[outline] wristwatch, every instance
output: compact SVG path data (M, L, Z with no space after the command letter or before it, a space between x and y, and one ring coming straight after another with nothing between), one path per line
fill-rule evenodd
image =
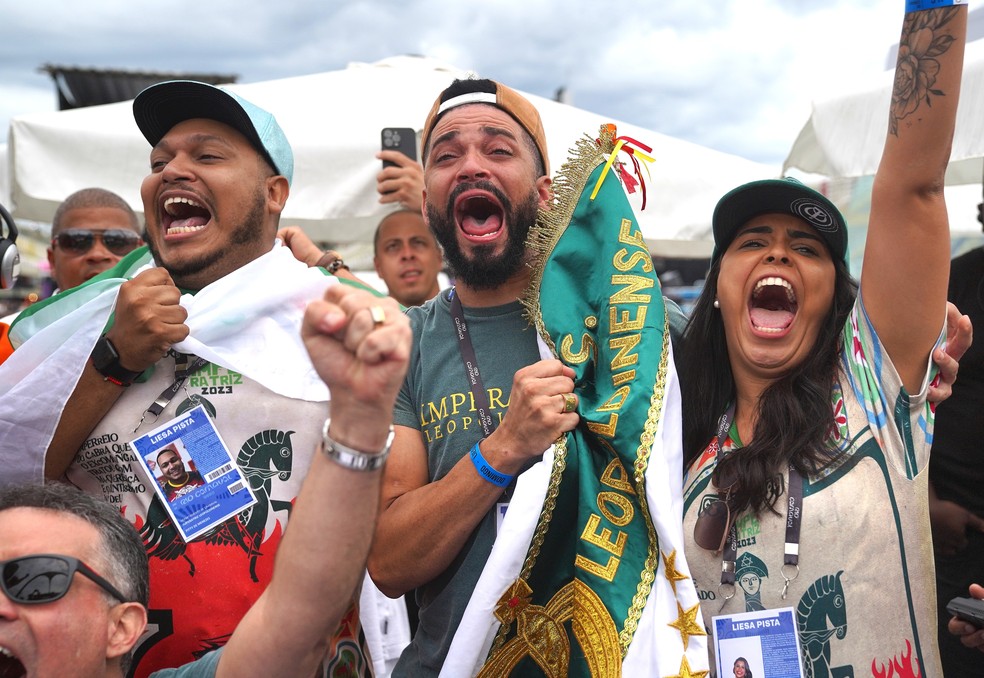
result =
M103 334L96 343L91 354L92 363L96 371L102 375L105 380L124 387L129 386L142 372L128 370L121 365L118 351L107 336Z

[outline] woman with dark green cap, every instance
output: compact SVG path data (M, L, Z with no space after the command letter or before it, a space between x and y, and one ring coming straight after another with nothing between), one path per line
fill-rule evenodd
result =
M715 248L706 284L689 322L681 352L685 459L685 535L692 539L687 554L708 629L715 614L738 620L755 609L793 608L805 675L887 675L885 666L906 667L910 675L941 676L936 637L933 557L928 514L928 465L934 414L925 396L935 372L930 356L943 337L950 246L943 187L959 93L966 28L966 8L933 4L934 9L909 8L905 15L886 143L875 181L860 289L848 272L846 221L827 197L790 178L756 182L738 187L720 199L713 216ZM769 573L753 603L736 592L736 562L747 553L755 557Z

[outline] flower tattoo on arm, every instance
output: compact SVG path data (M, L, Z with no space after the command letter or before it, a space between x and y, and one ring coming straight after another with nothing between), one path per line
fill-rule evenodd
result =
M945 53L951 46L954 40L953 36L940 30L958 13L956 6L938 9L912 12L905 17L899 49L889 124L891 134L898 136L899 122L917 111L921 105L932 106L931 96L945 96L945 92L934 88L940 69L940 62L935 58Z

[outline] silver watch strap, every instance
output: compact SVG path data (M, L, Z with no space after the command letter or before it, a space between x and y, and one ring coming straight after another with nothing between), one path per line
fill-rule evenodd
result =
M379 453L375 454L363 452L339 443L329 436L330 416L325 421L323 429L322 450L327 457L337 464L351 470L360 471L374 471L383 467L387 459L394 436L394 428L390 426L387 438L383 448Z

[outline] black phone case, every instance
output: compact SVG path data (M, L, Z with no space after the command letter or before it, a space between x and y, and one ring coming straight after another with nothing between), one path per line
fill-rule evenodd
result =
M951 600L947 605L947 611L951 614L959 618L980 628L984 628L984 600L980 600L966 597L958 597Z
M398 128L386 127L381 130L381 150L394 150L399 151L413 160L417 160L416 143L416 132L411 128ZM388 161L383 161L383 167L393 166L395 164Z

